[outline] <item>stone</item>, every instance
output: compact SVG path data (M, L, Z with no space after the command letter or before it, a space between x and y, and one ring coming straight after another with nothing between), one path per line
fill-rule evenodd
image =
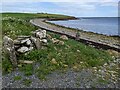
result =
M115 55L116 56L120 54L116 51L112 50L108 50L108 53L111 55Z
M47 43L47 39L43 39L41 40L43 43Z
M57 64L57 62L54 57L51 61L52 64Z
M47 34L47 38L50 39L52 38L51 35Z
M42 31L43 35L43 38L46 38L47 34L46 35L46 30L44 30Z
M23 39L27 38L30 38L30 36L21 36L23 35L17 37L20 39L20 38L22 39L25 38Z
M30 47L29 50L30 51L34 49L34 47Z
M68 65L64 64L64 67L68 67Z
M33 64L35 62L33 61L28 61L26 60L22 61L24 60L19 60L20 63L29 64Z
M73 66L73 69L77 69L77 66Z
M17 50L19 53L25 53L29 51L29 48L25 46L21 47Z
M64 45L64 42L63 41L59 41L58 45L59 44L60 45Z
M21 39L21 44L25 43L30 40L29 39L29 38L26 39L22 40Z
M26 43L26 45L31 45L31 40L29 39Z
M77 52L80 52L80 50L77 50Z
M39 39L46 38L46 30L40 30L35 33L36 38L41 38Z
M62 35L60 38L63 40L68 40L68 37L66 35Z
M52 42L55 44L58 44L60 40L56 39L57 38L52 38Z
M80 33L78 31L76 34L76 40L79 40L80 38Z
M8 54L11 62L13 65L13 67L17 67L17 61L16 54L14 46L14 41L10 38L6 36L4 36L3 39L3 46L4 52Z
M15 45L20 44L20 40L14 40L14 44L17 44Z
M40 39L33 37L31 37L31 40L35 46L35 48L39 50L40 49L42 48L42 44L41 46L42 42L41 44Z

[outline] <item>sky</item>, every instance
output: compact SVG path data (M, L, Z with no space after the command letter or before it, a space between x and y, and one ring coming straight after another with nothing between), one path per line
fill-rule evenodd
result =
M42 13L40 12L46 13L50 13L61 14L74 16L79 17L117 17L118 15L118 4L119 0L2 0L2 3L0 3L2 5L2 9L1 12L22 12L29 13L27 12L32 13Z

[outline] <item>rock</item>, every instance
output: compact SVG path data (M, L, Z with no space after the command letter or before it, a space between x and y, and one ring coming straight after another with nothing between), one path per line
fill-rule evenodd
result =
M34 47L30 47L29 50L30 51L34 49Z
M19 61L20 63L29 64L33 64L35 62L33 61L28 61L24 60L26 61L20 60Z
M40 30L35 33L36 38L41 38L39 39L46 38L46 30Z
M59 44L60 45L64 45L64 42L63 41L59 41L58 45Z
M80 50L77 50L77 52L80 52Z
M111 55L115 55L116 57L119 53L116 51L112 50L108 50L108 53Z
M16 45L20 44L20 40L15 40L13 41L15 45Z
M47 39L43 39L41 40L43 43L47 43Z
M21 44L25 43L30 40L29 39L29 38L26 39L22 40L21 39Z
M29 39L26 43L26 45L31 45L31 40Z
M62 35L60 38L64 40L68 40L68 37L66 35Z
M43 38L46 38L46 34L47 36L46 31L47 30L43 30L42 32L43 34Z
M30 36L24 36L20 35L22 36L18 36L18 39L23 39L30 38Z
M29 51L29 48L24 46L20 48L17 50L19 53L25 53Z
M73 69L77 69L77 66L73 66Z
M68 67L68 65L64 64L64 67Z
M51 61L52 64L57 64L57 62L54 57Z
M57 38L52 38L52 42L55 44L58 44L60 40L56 39Z
M17 61L16 54L14 46L14 41L10 38L6 36L4 36L3 41L3 46L4 52L8 54L10 59L10 60L14 67L17 67Z
M50 39L52 38L51 35L47 34L47 38Z
M80 38L80 33L78 31L76 34L76 40L79 40Z
M34 44L36 48L37 50L38 48L38 50L42 48L42 44L41 46L42 42L41 44L40 39L33 37L31 37L31 40Z

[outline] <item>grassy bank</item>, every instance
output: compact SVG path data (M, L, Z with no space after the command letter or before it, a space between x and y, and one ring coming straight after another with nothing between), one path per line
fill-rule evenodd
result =
M48 39L48 45L43 47L45 48L44 49L38 50L34 50L29 53L30 54L25 55L21 55L17 58L20 60L29 60L34 61L40 66L36 68L35 67L35 72L33 72L34 67L35 66L31 64L29 65L19 63L19 70L25 73L26 76L31 76L29 75L35 74L41 79L45 79L45 76L52 72L56 70L59 70L64 71L70 68L75 70L78 71L84 68L89 68L102 66L103 64L108 62L112 60L112 57L107 51L101 50L96 49L90 46L87 46L83 44L72 39L66 40L62 40L64 43L64 45L57 44L53 44L51 40L52 39ZM14 14L6 13L8 14L3 14L3 26L2 24L3 30L3 36L6 35L14 39L16 36L21 35L29 35L32 33L30 32L39 28L30 24L29 21L30 18L34 18L38 17L45 18L65 18L70 16L57 15L51 14ZM2 64L3 68L3 74L12 72L13 68L6 54L3 54L3 60ZM53 38L57 38L55 39L61 40L59 34L55 34L50 32L46 32Z

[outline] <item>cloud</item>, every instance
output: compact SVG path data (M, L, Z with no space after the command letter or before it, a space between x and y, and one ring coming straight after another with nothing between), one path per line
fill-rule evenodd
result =
M83 3L90 2L118 2L120 0L2 0L2 2L10 2L8 3L17 2L79 2Z
M29 0L29 1L28 0L24 0L24 2L18 2L18 0L11 0L12 2L10 2L10 0L9 0L9 2L5 2L8 1L8 0L7 0L3 2L3 9L2 12L46 12L46 13L56 13L57 14L73 15L73 16L117 16L117 13L116 12L117 12L117 2L118 0L100 0L98 1L98 0L90 0L89 2L88 0L79 0L79 2L75 2L78 1L78 0L74 0L74 2L72 2L73 0L68 0L71 1L71 2L65 2L66 0L64 0L64 2L50 2L51 0L49 0L49 2L42 2L42 1L45 1L45 0L35 0L33 1L33 0ZM63 1L63 0L55 0L55 1ZM23 1L23 0L20 0L20 1ZM46 0L46 1L48 1L48 0ZM54 1L54 0L51 1ZM13 2L14 1L14 2ZM107 13L106 13L107 12Z

